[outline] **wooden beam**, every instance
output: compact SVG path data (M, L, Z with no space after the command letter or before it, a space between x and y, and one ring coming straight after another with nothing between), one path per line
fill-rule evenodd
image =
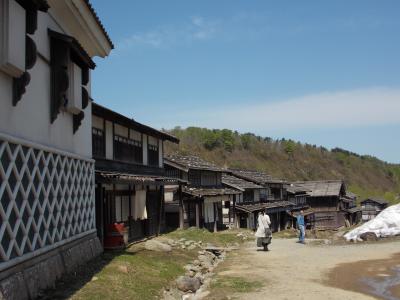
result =
M179 185L178 193L179 199L179 227L180 229L184 229L184 210L183 206L182 191L182 187L183 186Z
M200 228L200 213L199 204L197 201L195 205L196 215L196 227L199 228Z

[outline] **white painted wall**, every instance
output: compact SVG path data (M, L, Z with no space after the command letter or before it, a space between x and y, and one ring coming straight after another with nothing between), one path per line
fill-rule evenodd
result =
M36 43L39 54L35 66L29 72L31 75L31 81L27 87L26 92L16 107L12 107L12 77L0 70L0 131L8 134L52 147L78 154L87 157L92 157L91 120L91 104L84 110L85 116L81 126L75 134L73 134L73 114L66 112L61 112L53 124L50 123L50 68L49 64L50 54L50 45L47 30L49 28L64 33L64 32L51 17L49 14L38 13L38 29L32 37ZM90 95L90 84L88 91Z
M163 141L161 140L159 140L159 167L162 168L163 168L164 164L163 163Z

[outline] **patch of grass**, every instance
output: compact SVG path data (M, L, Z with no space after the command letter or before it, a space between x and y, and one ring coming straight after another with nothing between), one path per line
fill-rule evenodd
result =
M254 280L250 280L240 277L226 276L221 277L217 277L211 285L212 294L219 294L246 293L255 291L263 287L263 283L259 281Z
M235 229L222 231L215 233L209 232L208 230L191 227L191 228L184 230L179 229L162 236L169 238L178 240L184 237L186 240L201 241L204 243L209 243L213 244L217 246L224 246L228 244L232 244L236 242L243 242L242 238L237 237L238 232L247 233L251 232L247 230Z
M46 293L45 299L128 299L136 299L140 300L155 299L159 298L163 288L168 286L180 275L184 273L183 266L193 260L196 255L194 252L179 250L175 250L167 253L148 251L144 249L142 243L131 247L123 251L115 252L106 252L99 258L91 262L71 276L65 278L56 285L55 289Z

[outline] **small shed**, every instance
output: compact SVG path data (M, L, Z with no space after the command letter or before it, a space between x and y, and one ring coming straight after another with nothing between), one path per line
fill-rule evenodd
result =
M362 216L362 220L364 221L368 221L374 218L383 210L388 206L388 202L380 198L368 198L362 201L361 202Z

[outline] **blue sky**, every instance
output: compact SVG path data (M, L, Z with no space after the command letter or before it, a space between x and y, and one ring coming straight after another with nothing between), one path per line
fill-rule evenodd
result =
M99 103L156 128L172 128L176 126L198 126L212 128L225 128L277 138L283 137L331 148L337 146L362 154L370 154L390 162L400 163L400 1L339 0L335 1L278 1L218 0L120 1L91 0L115 45L113 52L105 59L95 59L97 67L93 74L92 97Z

